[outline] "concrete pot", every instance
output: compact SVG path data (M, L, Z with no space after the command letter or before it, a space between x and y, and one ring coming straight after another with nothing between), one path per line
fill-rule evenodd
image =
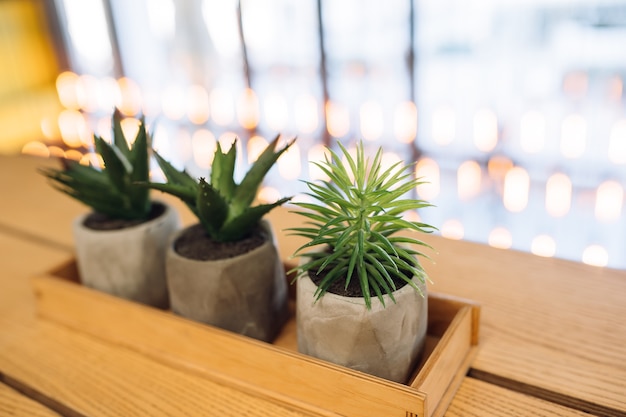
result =
M371 297L372 310L366 310L364 298L346 297L327 292L322 298L315 302L314 294L317 289L316 285L307 275L297 280L297 331L298 349L302 353L337 364L396 382L405 383L418 361L424 344L427 327L427 287L415 277L414 281L422 290L424 298L408 284L394 293L395 304L385 295L385 308L377 297Z
M78 268L83 285L120 297L159 308L165 308L169 306L165 272L165 253L170 235L179 227L178 215L174 208L164 203L159 203L165 205L165 211L158 217L149 221L129 228L114 230L94 230L84 226L84 222L89 213L81 216L74 221L73 228Z
M269 223L263 219L261 224L268 238L265 243L249 252L230 259L204 261L189 259L178 254L174 249L174 243L185 230L180 231L172 237L167 253L166 263L167 277L172 309L175 313L193 320L208 324L257 339L268 342L273 340L287 318L287 284L284 269L276 248L276 242Z

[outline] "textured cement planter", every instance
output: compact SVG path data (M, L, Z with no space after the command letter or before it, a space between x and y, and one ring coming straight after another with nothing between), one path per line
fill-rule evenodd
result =
M414 282L423 290L424 298L408 284L394 293L396 305L386 296L385 309L378 298L372 297L372 309L367 311L363 298L346 297L328 293L316 302L314 296L317 286L307 275L297 280L297 330L298 350L302 353L396 382L405 383L419 358L424 344L427 327L427 301L426 286L414 277Z
M106 231L89 229L83 224L89 213L81 216L74 221L73 228L78 268L82 282L86 286L123 298L160 308L165 308L169 306L165 272L165 254L170 236L175 232L179 225L178 215L174 208L162 203L166 210L157 218L130 228Z
M267 342L272 341L287 318L287 284L284 269L276 248L276 242L269 223L261 221L268 238L264 244L247 253L230 259L201 261L185 258L174 251L174 242L184 231L183 229L173 236L167 252L166 267L172 310L179 315Z

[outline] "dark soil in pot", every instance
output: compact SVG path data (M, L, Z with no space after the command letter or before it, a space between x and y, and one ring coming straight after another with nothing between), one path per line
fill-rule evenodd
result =
M251 251L260 246L267 241L268 237L261 228L257 228L248 236L238 241L232 242L218 242L210 238L206 233L202 225L196 224L186 229L178 238L174 243L174 249L180 255L189 259L200 260L215 260L232 258Z
M111 218L104 214L97 212L92 213L86 217L83 223L84 226L93 230L98 230L107 231L124 229L131 227L156 219L164 213L166 208L162 203L152 203L150 212L147 219L135 219L131 220L127 219L119 219Z
M363 297L363 294L358 276L355 268L347 288L345 284L345 279L342 277L336 280L329 286L327 292L346 297ZM327 274L332 268L330 265L326 269L317 275L313 269L308 271L309 278L318 286ZM398 290L408 284L406 281L395 275L392 275L391 277L397 291ZM412 277L409 272L400 270L407 276ZM371 289L371 295L375 297L375 292ZM330 249L326 251L330 253Z

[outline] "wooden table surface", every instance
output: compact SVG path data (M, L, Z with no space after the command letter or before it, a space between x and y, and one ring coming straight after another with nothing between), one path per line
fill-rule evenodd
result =
M470 369L445 416L626 416L626 271L617 271L427 235L426 240L437 249L433 264L424 265L434 281L431 290L469 298L482 304L479 350ZM54 162L30 157L0 156L0 416L176 416L180 415L251 416L300 416L309 414L224 386L198 375L169 367L124 348L38 318L29 278L49 270L73 255L70 225L73 218L87 209L52 189L35 169ZM282 207L272 212L270 219L278 232L298 220ZM296 237L282 237L279 242L282 256L286 259L299 242ZM195 221L179 202L166 198L177 207L185 224Z

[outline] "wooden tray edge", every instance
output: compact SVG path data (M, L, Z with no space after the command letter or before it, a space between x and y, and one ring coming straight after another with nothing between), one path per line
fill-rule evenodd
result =
M444 412L453 397L469 366L478 340L478 324L480 308L476 303L452 296L434 293L430 296L461 305L472 311L471 331L472 337L468 344L464 362L460 368L451 373L449 385L441 396L437 397L408 386L384 380L311 358L270 345L174 316L170 314L94 291L62 280L55 276L74 269L73 259L69 259L48 274L32 278L35 289L39 314L43 317L60 323L76 330L82 331L137 351L169 365L185 369L244 391L301 411L307 414L324 416L351 415L357 416L371 415L372 409L339 408L334 411L328 409L330 404L336 405L336 401L326 398L322 401L313 401L297 392L285 392L275 387L266 388L264 384L253 383L239 376L226 374L207 368L193 358L180 358L172 357L172 353L144 346L142 341L129 342L102 332L72 317L68 318L59 305L49 305L43 300L55 294L71 292L74 300L87 296L99 300L95 304L91 301L90 306L112 302L139 311L145 311L153 318L170 316L176 320L181 320L195 330L197 325L203 332L207 332L235 340L237 345L248 346L258 349L262 346L287 361L298 361L297 366L308 372L312 369L317 369L312 374L334 375L360 386L356 391L364 393L371 391L386 395L384 403L391 404L403 404L392 414L400 417L413 416L434 416ZM406 410L406 401L410 402L411 411ZM437 346L442 350L446 346Z

